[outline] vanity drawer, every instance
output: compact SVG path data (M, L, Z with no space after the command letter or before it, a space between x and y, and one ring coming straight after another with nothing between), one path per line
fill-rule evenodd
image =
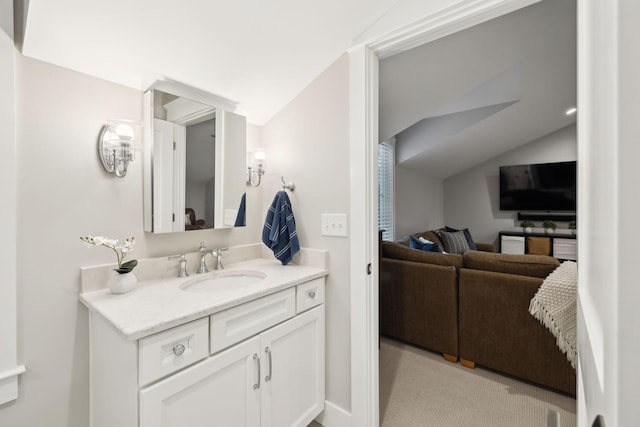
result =
M179 370L207 357L208 353L208 318L203 318L159 333L139 340L139 386L141 387L169 374Z
M296 314L300 313L318 305L324 303L324 277L313 280L297 286L296 291Z
M215 353L256 334L295 315L295 287L255 300L210 316L210 350L211 354Z

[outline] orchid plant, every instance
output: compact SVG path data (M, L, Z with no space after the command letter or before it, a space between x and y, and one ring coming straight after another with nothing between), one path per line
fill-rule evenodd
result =
M137 260L132 260L127 262L123 262L127 254L132 251L135 244L135 238L133 237L125 239L121 244L117 239L111 239L100 236L90 236L81 236L79 239L88 245L103 246L111 249L116 253L118 268L114 270L120 274L125 274L130 272L137 266Z

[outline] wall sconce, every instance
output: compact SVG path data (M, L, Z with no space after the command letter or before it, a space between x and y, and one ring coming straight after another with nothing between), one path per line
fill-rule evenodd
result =
M134 161L134 151L141 151L142 147L140 135L140 123L126 120L110 120L102 129L98 141L98 152L103 167L108 173L112 173L121 178L126 175L129 162Z
M246 184L254 187L258 187L261 182L261 177L265 174L264 165L266 161L266 153L264 149L258 148L252 153L247 172L247 177ZM257 175L257 183L254 181Z

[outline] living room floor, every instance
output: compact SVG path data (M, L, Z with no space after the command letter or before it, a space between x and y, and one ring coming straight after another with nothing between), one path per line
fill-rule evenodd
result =
M444 426L469 427L485 426L500 427L538 427L543 426L576 427L576 403L574 398L481 368L470 369L445 361L440 354L423 350L400 342L382 337L380 348L380 427Z
M481 426L504 427L576 427L576 402L574 398L478 367L470 369L445 361L440 354L417 348L382 336L380 344L380 427L424 427L429 426L448 427L476 427ZM314 420L308 427L321 427Z

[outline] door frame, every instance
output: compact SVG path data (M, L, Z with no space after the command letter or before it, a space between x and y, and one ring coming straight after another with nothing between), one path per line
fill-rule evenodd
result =
M378 275L377 181L378 107L378 61L535 3L541 0L467 0L428 15L410 24L348 49L350 65L349 75L350 101L350 177L351 235L350 246L351 268L350 280L351 344L351 427L379 427L379 383L378 370L379 348L378 297Z

